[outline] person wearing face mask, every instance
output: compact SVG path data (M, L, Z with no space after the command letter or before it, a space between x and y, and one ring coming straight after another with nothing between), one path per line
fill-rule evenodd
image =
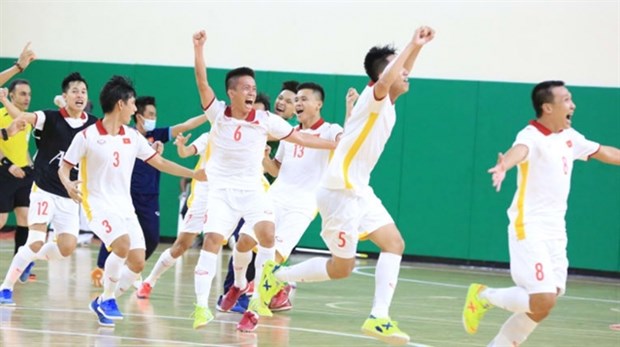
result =
M159 183L161 172L140 160L136 160L131 181L131 194L138 219L144 233L146 248L146 260L151 256L159 243L160 233ZM143 96L137 98L135 103L137 110L133 117L136 130L145 137L151 145L155 149L161 154L163 150L163 144L176 137L177 135L195 128L205 123L207 119L202 115L191 118L184 122L173 126L157 127L157 116L156 99L152 96ZM104 265L109 253L103 243L100 249L96 268L91 273L92 282L97 287L101 286L101 281Z

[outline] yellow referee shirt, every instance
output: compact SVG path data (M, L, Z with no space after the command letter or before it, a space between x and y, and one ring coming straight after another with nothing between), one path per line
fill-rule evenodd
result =
M32 128L31 124L27 124L26 128L8 139L7 141L0 141L0 150L4 155L6 157L17 166L22 167L29 165L28 157L29 157L28 149L29 139ZM0 108L0 128L5 128L9 126L13 120L13 119L5 108Z

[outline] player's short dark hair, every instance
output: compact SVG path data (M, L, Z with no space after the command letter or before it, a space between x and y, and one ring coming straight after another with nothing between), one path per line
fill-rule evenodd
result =
M64 94L68 91L70 83L75 82L83 82L88 90L88 85L86 81L79 72L72 72L62 80L61 87Z
M282 83L281 89L280 92L285 91L283 90L288 90L294 93L298 90L299 82L294 80L290 80Z
M319 95L319 99L324 102L325 95L324 90L319 84L311 82L305 82L298 85L297 91L304 89L311 89L314 93Z
M156 107L156 102L155 97L151 96L143 96L136 98L136 102L135 102L137 110L135 114L132 117L134 121L135 123L136 121L136 114L143 114L147 106L150 105Z
M249 76L255 79L255 72L251 68L247 67L240 67L230 71L226 74L225 81L226 90L233 89L236 87L237 81L239 77Z
M8 89L9 93L12 93L15 89L17 85L26 85L30 86L30 82L24 79L15 79L9 84Z
M554 97L552 89L556 87L560 87L565 85L564 81L554 80L549 81L544 81L536 85L533 89L531 94L532 104L535 110L537 119L542 116L542 105L545 103L549 103L553 102Z
M113 111L116 104L119 100L126 102L132 97L135 97L135 90L130 80L122 76L115 75L104 85L100 93L100 102L103 113L109 113Z
M391 45L384 46L375 46L370 49L366 55L364 61L364 67L367 74L372 81L375 82L378 80L379 76L383 71L389 62L387 58L392 55L396 53L396 49Z
M267 94L260 92L257 95L254 103L261 103L265 106L265 110L268 111L272 110L271 109L270 106L270 102L269 97Z

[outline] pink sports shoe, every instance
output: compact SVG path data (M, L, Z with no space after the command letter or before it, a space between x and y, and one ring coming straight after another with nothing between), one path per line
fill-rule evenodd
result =
M245 288L241 289L235 286L231 286L228 291L223 297L220 304L220 309L225 312L229 311L233 308L239 297L247 292L249 288L249 284L246 284Z
M143 282L140 287L136 292L136 296L140 299L149 299L152 289L151 285L149 283Z
M237 330L243 332L253 332L256 328L258 324L258 318L259 318L258 314L250 310L247 310L243 315L240 321L237 326Z
M277 293L272 299L269 305L269 309L274 312L284 311L292 309L292 304L290 300L289 295L292 289L291 285L287 284L284 288Z

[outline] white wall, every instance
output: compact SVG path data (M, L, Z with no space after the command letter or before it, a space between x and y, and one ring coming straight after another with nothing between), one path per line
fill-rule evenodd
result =
M545 79L562 79L572 85L620 86L620 1L612 1L422 1L394 2L296 1L60 1L0 0L0 56L16 57L26 41L31 41L40 59L68 60L189 66L193 64L191 34L204 27L208 31L207 52L208 66L228 68L245 65L261 70L290 71L345 74L363 74L362 57L370 46L381 43L394 43L402 48L419 24L431 25L438 31L435 41L424 49L413 74L418 77L457 79L535 82Z

